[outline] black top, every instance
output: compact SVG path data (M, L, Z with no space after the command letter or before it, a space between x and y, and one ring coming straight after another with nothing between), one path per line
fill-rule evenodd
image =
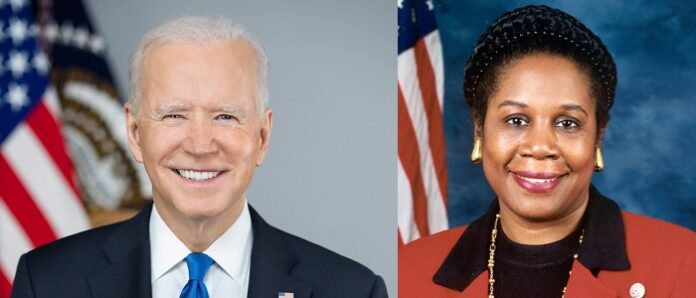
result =
M514 242L505 235L500 224L498 228L499 233L496 242L495 264L494 271L495 277L494 294L498 297L530 297L538 298L551 297L556 298L560 297L563 289L566 285L569 278L568 271L572 268L573 256L578 250L581 229L577 230L559 241L542 245L525 245Z
M630 268L626 250L624 226L621 211L618 205L602 195L591 184L589 202L583 218L584 236L583 244L580 248L578 261L596 275L600 270L626 270ZM498 200L494 200L486 213L482 217L471 223L456 243L443 263L433 278L434 283L462 292L472 281L487 269L491 230L493 226L495 215L499 210ZM498 288L497 283L503 279L496 277L496 292ZM560 277L567 278L567 271ZM553 296L560 297L560 291ZM502 232L498 237L502 239Z

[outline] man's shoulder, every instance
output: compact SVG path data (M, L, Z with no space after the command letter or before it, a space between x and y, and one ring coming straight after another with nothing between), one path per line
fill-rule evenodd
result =
M116 223L109 225L95 228L65 237L38 247L26 254L26 258L31 266L36 266L40 268L47 268L51 266L58 266L61 264L85 264L95 257L103 255L101 250L105 242L117 227L123 223Z
M266 223L255 211L251 213L254 224L254 246L252 256L252 277L254 273L254 266L262 266L267 269L271 266L277 266L273 270L281 269L292 279L298 281L312 289L314 295L321 297L386 297L386 289L384 281L370 269L355 261L319 245L279 229ZM269 261L271 260L285 260L281 262ZM258 270L256 274L261 274Z
M282 230L275 228L287 246L298 259L297 263L293 269L293 271L313 272L327 277L333 275L338 278L353 278L374 280L376 274L365 266L349 258L339 254L322 246Z

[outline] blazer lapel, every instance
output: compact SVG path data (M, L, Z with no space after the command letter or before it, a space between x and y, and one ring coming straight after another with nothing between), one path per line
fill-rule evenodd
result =
M152 205L151 203L135 216L116 227L111 236L104 244L103 250L109 264L89 277L90 288L94 297L112 298L121 297L146 298L151 297L151 268L149 240L149 218L151 213Z
M468 287L463 290L459 297L487 297L489 288L488 277L488 271L485 271L480 274L470 283Z
M267 224L254 209L250 207L250 213L252 222L253 236L253 240L249 286L248 295L249 298L259 298L278 297L279 292L289 293L293 293L295 298L301 298L310 297L313 289L305 283L290 276L292 269L300 260L290 252L289 248L286 244L280 231Z
M601 283L589 270L576 260L573 264L572 270L572 274L568 282L567 291L565 297L571 298L578 297L612 298L619 297L615 290L608 287Z

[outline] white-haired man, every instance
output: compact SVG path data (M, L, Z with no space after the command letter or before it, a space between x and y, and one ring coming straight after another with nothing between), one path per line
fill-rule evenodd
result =
M224 18L198 17L181 17L162 24L145 35L131 56L131 84L129 101L125 106L130 149L135 159L142 163L152 183L154 203L130 220L68 237L25 254L20 260L11 297L296 297L386 297L385 282L364 266L311 243L271 227L247 204L245 193L257 166L261 164L267 151L272 127L272 112L268 104L266 57L258 42L240 26Z

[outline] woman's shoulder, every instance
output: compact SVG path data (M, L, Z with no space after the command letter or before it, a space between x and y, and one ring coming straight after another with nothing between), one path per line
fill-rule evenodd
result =
M398 253L398 284L400 297L445 297L447 293L452 294L450 289L436 285L433 281L434 276L466 229L465 226L447 230L425 237L419 239L399 248Z
M629 212L623 210L622 215L624 222L626 245L631 268L629 274L634 277L651 277L650 281L655 285L667 286L664 293L677 297L690 297L696 289L694 282L696 278L696 233L688 229L668 222ZM658 291L653 285L653 292ZM610 273L605 276L610 279ZM616 273L617 277L621 273Z
M420 260L429 256L445 258L449 252L465 230L466 230L466 226L459 227L446 230L424 237L420 238L405 245L399 248L399 261L410 261L413 257L413 261Z
M667 243L672 247L684 249L696 249L696 232L681 226L667 222L662 220L641 215L627 211L622 211L622 215L624 222L625 231L627 240L638 241L647 244L662 246Z

